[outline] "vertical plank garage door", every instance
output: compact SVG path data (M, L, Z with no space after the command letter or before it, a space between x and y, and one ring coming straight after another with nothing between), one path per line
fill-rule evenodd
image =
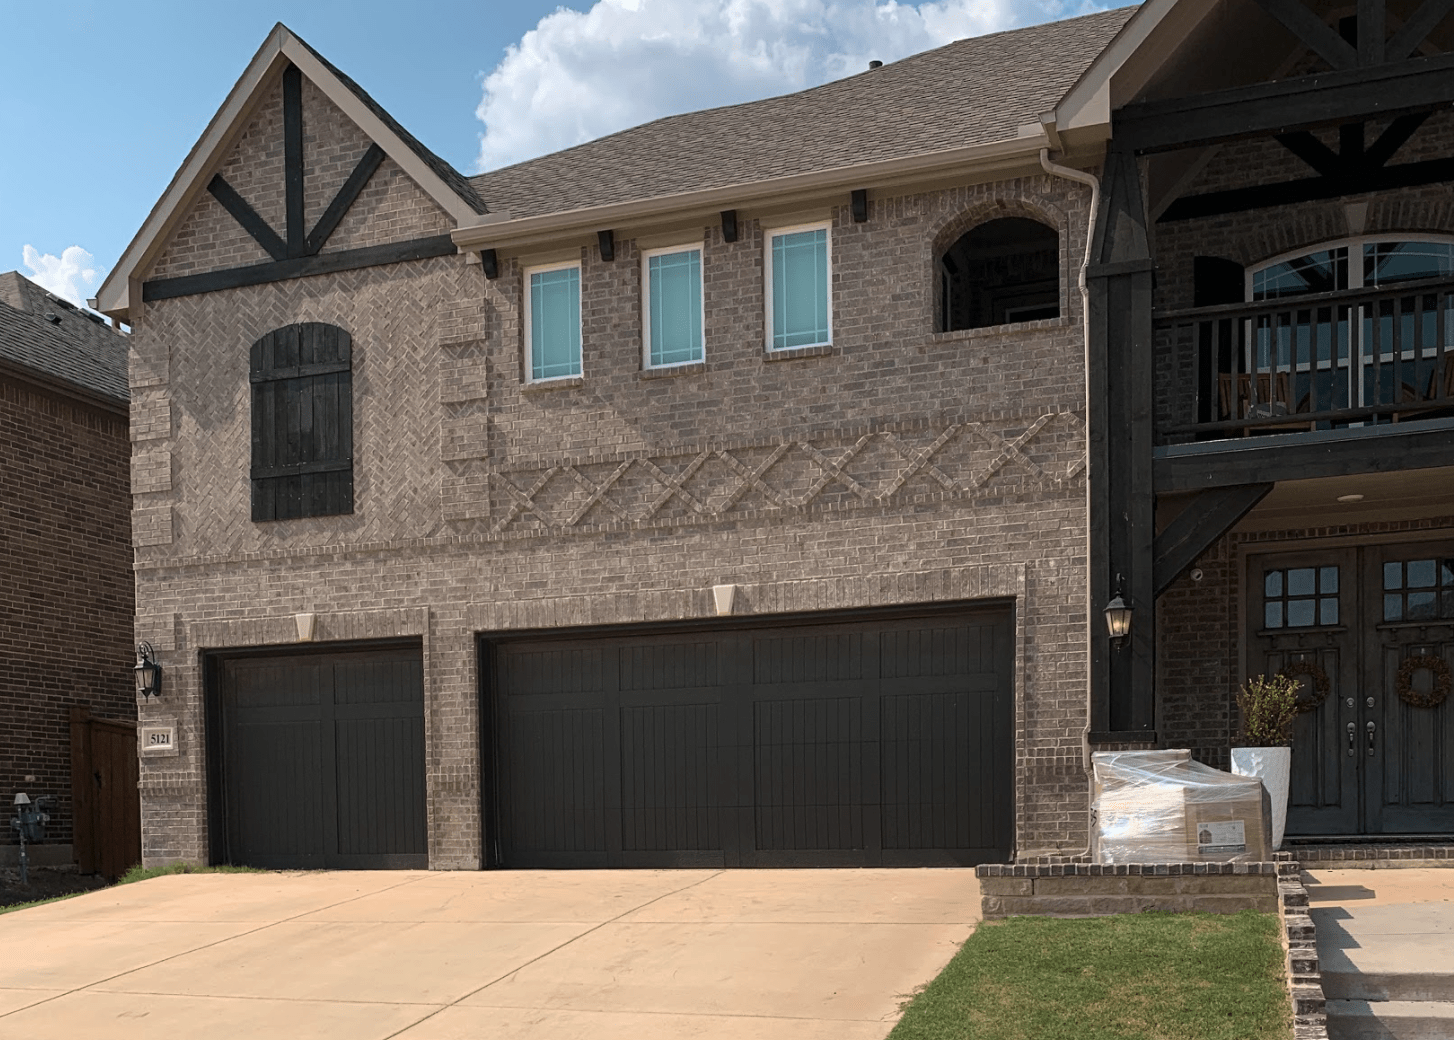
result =
M965 865L1008 858L1012 837L1012 619L1002 610L832 624L779 622L769 627L663 632L621 637L524 639L488 643L483 647L488 710L493 722L493 787L485 815L501 866L608 866Z
M427 868L422 670L419 648L357 652L219 658L213 666L213 840L218 860L269 868Z

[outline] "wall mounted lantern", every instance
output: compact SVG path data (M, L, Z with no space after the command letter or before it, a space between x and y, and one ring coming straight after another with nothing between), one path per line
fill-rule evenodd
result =
M1118 574L1116 594L1104 609L1108 633L1114 644L1118 644L1128 636L1130 631L1133 611L1131 606L1126 603L1121 590L1121 580Z
M137 657L134 670L136 693L143 698L159 696L161 679L161 666L155 662L154 650L148 642L143 641L137 645L136 651Z

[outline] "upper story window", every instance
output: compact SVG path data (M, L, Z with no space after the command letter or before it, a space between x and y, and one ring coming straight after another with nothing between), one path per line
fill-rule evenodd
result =
M770 351L827 345L831 343L831 260L829 223L772 230L766 234L767 347Z
M704 361L702 265L702 250L700 246L679 246L643 252L643 323L645 347L645 363L648 368L661 368Z
M574 262L526 270L525 340L527 347L527 371L531 382L580 376L582 372L580 293L580 264Z
M940 285L939 329L945 331L979 328L1024 321L1060 317L1060 271L1058 235L1055 230L1033 219L1007 216L982 223L964 235L939 257Z
M1255 302L1349 289L1378 288L1424 279L1454 276L1454 242L1429 239L1368 238L1324 247L1254 267L1249 278L1251 299Z
M250 355L252 414L252 520L264 521L353 513L351 337L344 329L321 323L300 323L277 329L252 344Z

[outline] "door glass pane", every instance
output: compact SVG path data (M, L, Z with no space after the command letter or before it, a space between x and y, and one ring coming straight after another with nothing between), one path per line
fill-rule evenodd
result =
M699 249L652 256L647 260L648 272L650 342L650 364L654 366L675 365L703 360L701 253Z
M530 274L531 374L535 380L581 375L579 268L557 270Z
M1395 562L1384 564L1384 590L1398 589L1402 587L1402 564Z
M1436 568L1434 560L1416 560L1407 562L1407 588L1429 588L1436 586Z
M1441 616L1444 618L1454 618L1454 589L1446 589L1442 594L1442 603Z
M1316 594L1316 575L1317 571L1313 568L1297 568L1287 571L1287 577L1288 595L1293 596L1307 596Z
M1319 573L1320 591L1325 594L1336 593L1339 589L1338 581L1339 575L1339 568L1335 566L1321 568Z
M1324 598L1319 601L1319 625L1337 625L1339 621L1338 599L1334 598Z
M1334 249L1318 251L1270 266L1253 274L1253 300L1258 301L1333 291L1348 288L1348 247L1339 247Z
M1364 249L1364 282L1366 287L1375 287L1428 278L1445 277L1454 272L1454 244L1426 242L1381 242L1365 244Z
M1441 584L1447 587L1454 587L1454 560L1446 559L1441 562Z
M1438 617L1437 594L1431 591L1411 592L1407 594L1406 619L1411 621L1436 619Z
M1278 628L1283 627L1283 604L1279 601L1265 603L1265 627L1270 628Z
M1287 601L1287 627L1309 627L1315 623L1315 599L1298 599Z
M1268 597L1281 597L1282 593L1282 571L1278 570L1268 571L1265 577L1265 595Z
M1384 621L1399 621L1403 619L1402 596L1397 594L1384 594Z
M772 236L773 349L780 349L827 344L829 340L827 228Z

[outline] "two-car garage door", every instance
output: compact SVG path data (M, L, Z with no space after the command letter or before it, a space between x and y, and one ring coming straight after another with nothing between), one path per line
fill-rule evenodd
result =
M1012 838L1012 624L1008 610L910 618L652 632L636 635L494 641L483 647L494 787L487 794L487 828L498 864L519 867L881 865L969 864L1007 859Z

